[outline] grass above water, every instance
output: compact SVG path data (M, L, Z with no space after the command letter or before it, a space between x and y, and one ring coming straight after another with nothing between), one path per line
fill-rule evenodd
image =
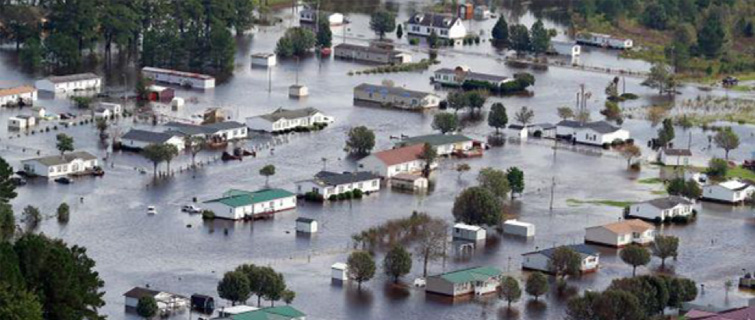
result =
M730 168L727 172L727 178L739 178L744 179L751 180L755 181L755 172L749 170L742 167L736 167L734 168Z
M604 200L587 200L571 199L567 199L567 204L571 206L578 206L584 204L588 204L608 206L622 208L632 205L635 202L630 201Z
M649 178L641 179L637 180L638 183L645 184L659 184L663 182L660 178L655 177L653 178Z

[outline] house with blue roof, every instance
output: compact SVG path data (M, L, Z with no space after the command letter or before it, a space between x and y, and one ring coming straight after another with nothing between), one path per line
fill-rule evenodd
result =
M539 271L552 274L551 260L555 252L558 247L555 247L522 254L522 269L529 270ZM597 271L599 264L599 259L600 253L588 245L582 244L578 244L576 245L566 245L565 247L572 249L580 255L581 259L580 271L583 273L587 273Z
M271 215L277 212L294 209L297 205L297 200L295 194L286 190L280 189L264 189L256 191L249 191L234 189L227 191L219 198L209 200L204 202L205 209L210 210L214 213L216 218L220 218L234 220L259 217L267 215Z

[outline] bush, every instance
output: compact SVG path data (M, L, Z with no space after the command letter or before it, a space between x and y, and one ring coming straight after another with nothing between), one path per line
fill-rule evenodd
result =
M412 45L418 45L419 43L419 39L417 38L413 38L409 39L409 44Z
M330 195L328 198L329 201L334 201L339 200L339 199L338 195L332 194L334 195Z
M692 212L692 216L695 217L696 217L698 213L696 209L693 209Z
M657 225L661 225L659 224L663 223L663 220L659 217L657 217L653 219L653 222Z
M213 211L209 210L203 210L202 213L202 219L205 220L211 220L215 219L215 214Z
M672 223L679 224L685 224L690 222L690 218L686 216L674 216L674 217L670 219Z
M639 98L639 96L635 94L631 93L625 93L620 95L620 98L626 100L635 100Z
M624 218L628 218L628 217L630 213L630 206L627 206L623 208L623 216Z
M359 189L354 189L352 193L354 199L361 199L363 196L363 191Z
M610 146L612 146L608 143L603 143L602 146L602 148L606 150L610 149Z

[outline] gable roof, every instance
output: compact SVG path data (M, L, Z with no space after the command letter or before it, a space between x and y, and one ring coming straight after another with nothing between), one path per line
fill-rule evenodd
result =
M264 189L252 192L243 190L231 189L224 193L223 197L205 201L203 203L220 203L230 207L236 208L273 200L295 196L296 195L284 189Z
M242 313L240 314L230 316L230 319L235 320L286 320L304 317L307 315L290 306L276 306Z
M576 244L572 245L566 245L563 247L567 247L575 251L581 255L583 259L589 256L598 256L599 252L587 245L583 244ZM553 247L547 249L525 253L522 255L540 254L544 255L550 259L553 255L555 251L558 247Z
M737 180L729 180L718 184L717 186L733 191L739 191L747 189L750 185L744 182Z
M426 92L411 90L399 87L369 84L363 83L358 86L354 88L354 91L361 91L369 93L377 93L385 95L392 95L410 98L414 98L421 99L435 94Z
M281 119L296 119L301 118L308 117L320 112L319 110L312 107L307 107L300 109L289 109L279 108L272 112L268 114L257 116L258 117L267 120L271 122L275 122Z
M690 156L692 155L691 150L687 149L674 149L666 148L662 150L664 154L674 156Z
M494 277L500 276L502 273L502 271L494 267L476 267L454 271L434 276L432 277L439 277L449 282L454 283L464 283L476 281L484 281Z
M603 134L615 132L621 129L621 128L613 125L605 121L600 121L590 122L582 124L580 121L572 120L563 120L556 124L559 126L574 128L585 128L590 129L599 133Z
M141 72L151 72L156 73L167 74L180 77L191 78L203 80L212 80L215 78L208 75L196 73L180 71L161 68L151 67L143 67Z
M424 145L426 143L430 144L430 145L435 147L443 145L459 143L465 142L472 141L472 139L466 136L458 134L429 134L431 135L426 135L411 137L403 140L396 144L404 146L420 144Z
M501 76L490 74L473 72L471 71L460 71L463 73L465 80L486 81L496 83L501 82L505 82L511 79L505 76ZM457 70L449 68L442 68L435 71L436 74L446 74L453 75L457 74Z
M638 219L630 219L605 225L592 227L587 229L593 229L600 228L605 229L615 234L620 235L627 234L635 232L640 233L644 232L648 230L654 230L655 228L653 225Z
M748 320L755 319L755 307L742 307L740 308L732 309L725 311L717 313L705 311L694 309L690 310L685 316L689 319L694 320Z
M678 196L667 196L669 197L658 198L642 202L652 205L652 206L662 210L669 209L681 204L682 205L692 205L692 202L682 197Z
M425 146L421 144L417 144L415 145L408 146L377 152L372 155L377 158L387 166L390 166L417 160L419 160Z
M100 77L93 73L82 73L78 74L74 74L61 76L51 76L45 79L53 83L63 83L76 81L100 79Z
M164 125L170 128L168 132L172 131L184 135L214 134L220 131L247 127L243 124L235 121L224 121L208 124L200 125L177 122L169 122Z
M455 16L450 14L432 13L418 13L413 16L410 19L407 23L410 24L414 24L424 26L447 29L455 25L459 18Z
M139 141L148 143L153 144L160 144L165 143L175 136L175 135L165 132L156 132L144 130L136 129L132 129L122 136L121 139Z
M25 86L21 86L9 88L4 88L0 89L0 97L16 95L20 94L31 93L36 91L36 90L33 86L23 85Z
M21 162L35 161L39 162L46 166L51 166L67 164L77 159L80 159L85 161L98 159L97 157L88 152L84 151L76 151L67 153L62 156L60 155L55 155L43 157L24 160Z
M152 290L147 288L139 287L135 287L123 294L123 296L131 298L140 299L140 298L149 296L150 297L154 297L160 293L160 291Z
M339 173L327 171L319 171L315 176L315 181L326 185L335 186L345 184L379 179L379 177L371 172L366 171L350 172Z

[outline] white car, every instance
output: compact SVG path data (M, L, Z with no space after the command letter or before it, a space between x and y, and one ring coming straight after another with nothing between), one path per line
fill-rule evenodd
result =
M147 214L148 214L152 215L157 214L157 210L156 210L155 206L148 206L147 210Z
M195 213L199 213L203 210L202 209L194 205L186 205L182 207L182 212Z

